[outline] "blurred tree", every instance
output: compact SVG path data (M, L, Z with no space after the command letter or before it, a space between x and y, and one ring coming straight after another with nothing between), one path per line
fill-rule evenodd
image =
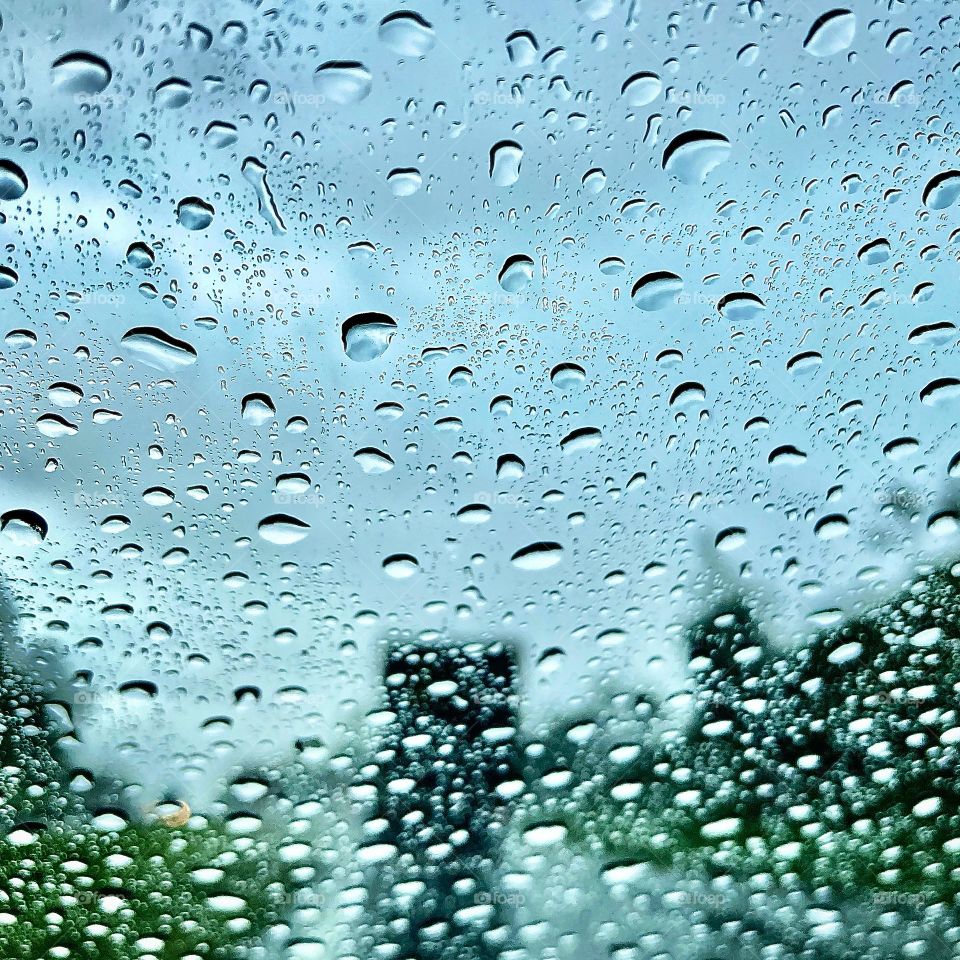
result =
M371 917L366 956L382 956L385 944L396 945L395 957L416 960L471 960L496 956L508 941L505 919L510 897L497 887L498 849L506 818L506 801L518 783L516 669L513 655L503 644L436 647L400 642L390 647L384 668L387 708L393 716L383 735L369 783L376 791L367 855L376 861L369 869L368 908Z

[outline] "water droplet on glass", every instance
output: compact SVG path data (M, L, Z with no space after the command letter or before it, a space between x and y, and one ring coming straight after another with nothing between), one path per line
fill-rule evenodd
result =
M112 70L107 61L97 55L87 52L78 51L66 54L54 61L51 68L52 82L54 88L64 92L89 96L98 94L104 90L112 79Z
M489 169L489 175L494 184L499 187L509 187L516 183L519 179L523 154L523 150L519 143L509 140L503 140L494 145L490 152Z
M508 258L504 263L498 275L498 282L503 289L510 293L518 293L528 286L533 279L534 269L534 262L532 258L523 254L517 254Z
M283 546L295 544L306 538L310 531L310 525L304 521L286 514L279 513L268 516L258 523L258 532L261 538L270 543Z
M803 49L814 57L827 57L848 49L852 43L855 35L857 23L855 15L848 9L836 9L824 13L812 25L803 44Z
M661 310L667 307L676 300L683 290L683 280L675 274L665 271L659 271L642 276L634 285L631 294L634 305L640 309L649 312Z
M346 355L352 360L359 362L367 362L378 358L385 353L397 331L397 323L391 316L377 312L366 312L353 315L342 324L342 342Z
M361 63L354 61L331 61L323 64L318 68L315 75L316 85L320 95L332 104L343 106L358 103L368 96L372 87L372 76L369 70Z
M22 169L12 161L7 159L0 159L0 201L7 201L16 200L23 196L28 187L28 181L26 175Z
M4 512L0 517L0 530L7 540L19 546L36 546L46 538L48 530L48 525L44 517L34 511L26 509L15 509Z
M181 200L177 206L177 218L179 223L188 230L197 231L206 229L212 221L215 213L213 206L197 197L188 197Z
M511 563L520 570L535 572L548 569L560 563L563 555L563 548L559 543L544 541L531 544L515 552L511 558Z
M662 167L669 174L686 184L703 184L710 172L729 158L731 151L731 145L727 137L719 133L703 130L692 130L676 136L668 145L663 154Z
M127 331L121 339L121 343L140 361L154 368L169 371L194 364L197 358L196 350L189 343L178 339L156 327L136 327Z
M381 21L378 31L379 39L394 52L400 56L411 57L424 56L435 44L435 32L431 24L417 12L404 10L395 12L387 16Z

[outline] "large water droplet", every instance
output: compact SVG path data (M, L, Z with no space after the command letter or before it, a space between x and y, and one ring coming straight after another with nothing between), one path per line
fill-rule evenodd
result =
M417 57L426 54L435 44L435 31L431 24L418 13L411 11L397 11L387 16L381 21L378 31L379 39L388 47L400 56Z
M395 464L392 458L385 452L373 447L368 447L357 450L354 454L354 458L365 474L374 474L388 472L394 468Z
M395 554L385 558L382 563L382 566L387 575L394 579L407 579L415 575L419 570L419 562L415 557L409 554Z
M532 280L534 272L534 262L532 258L523 254L517 254L508 258L504 263L498 275L498 282L505 291L512 293L520 292L527 287Z
M258 533L263 540L278 545L291 545L302 541L310 533L310 525L303 521L289 515L280 513L268 516L258 523Z
M704 130L693 130L678 135L669 143L664 152L662 162L663 170L686 184L702 184L711 171L729 158L731 147L729 140L722 134Z
M625 81L622 87L621 93L630 106L644 106L650 104L660 96L663 86L661 78L657 74L650 72L640 72L632 76Z
M276 411L273 401L267 394L258 392L245 395L241 402L241 415L244 420L256 426L260 426L276 417Z
M930 179L924 189L922 199L924 204L931 209L938 210L944 209L952 205L960 194L960 170L950 170L939 174Z
M368 97L372 87L372 76L369 70L361 63L354 61L331 61L321 65L317 70L315 76L317 88L326 101L339 106L355 104Z
M661 310L670 305L683 292L683 280L675 274L665 271L661 271L648 274L642 277L635 283L631 294L634 305L643 310L651 312Z
M23 196L28 187L28 180L23 170L11 160L5 159L0 159L0 201L16 200Z
M563 556L563 547L557 542L540 541L529 545L515 552L511 558L511 562L517 569L534 572L548 569L560 563Z
M112 79L112 70L107 61L96 55L88 52L76 51L64 55L54 61L51 67L52 85L58 90L72 94L95 95L105 89Z
M192 96L192 85L186 80L179 78L170 78L155 86L155 98L158 106L169 109L177 109L187 104Z
M353 315L342 324L342 342L347 356L352 360L359 362L366 362L379 358L388 348L397 330L397 322L388 315L377 312L366 312Z
M722 317L737 322L753 321L765 310L765 305L761 298L750 292L735 292L726 295L719 300L718 309Z
M517 66L528 66L536 61L539 48L536 38L530 31L520 30L509 35L506 40L507 53L511 63Z
M0 517L0 530L6 539L19 546L35 546L40 543L46 538L48 531L48 524L44 517L34 511L26 509L14 509L4 512Z
M206 229L212 221L215 213L213 206L197 197L188 197L181 200L177 206L177 221L188 230L197 231Z
M135 327L125 333L121 341L139 360L154 368L168 371L196 363L197 355L195 348L187 342L178 339L156 327Z
M803 44L804 50L816 57L827 57L848 49L853 42L857 23L855 15L849 10L843 9L830 10L818 18L811 27Z
M504 140L494 145L490 152L489 171L490 178L497 187L510 187L518 181L523 157L523 150L520 144L514 141Z

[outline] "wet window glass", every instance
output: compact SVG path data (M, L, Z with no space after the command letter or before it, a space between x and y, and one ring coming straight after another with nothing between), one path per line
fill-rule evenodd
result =
M960 338L955 319L960 254L959 17L947 1L851 0L843 7L784 0L297 1L0 0L0 958L31 960L949 960L960 955Z

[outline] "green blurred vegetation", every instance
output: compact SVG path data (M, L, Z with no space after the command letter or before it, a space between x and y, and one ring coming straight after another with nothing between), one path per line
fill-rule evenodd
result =
M286 913L285 866L277 859L274 844L231 836L225 824L195 817L176 829L159 820L128 823L120 830L100 830L80 799L63 787L61 769L54 757L44 704L34 685L22 676L0 648L0 940L0 958L29 960L61 956L124 960L148 954L167 960L201 955L210 958L235 957L237 948L256 942L256 937Z
M921 905L960 906L960 779L957 774L960 719L957 712L960 678L960 566L947 565L925 572L877 609L817 635L795 652L773 650L743 597L730 597L689 628L686 639L695 683L693 716L679 735L642 738L637 758L618 768L597 748L576 751L570 763L578 784L562 798L540 798L534 814L566 825L571 842L585 845L608 861L645 863L696 877L766 878L786 888L829 888L882 903L885 892ZM557 756L565 731L578 717L552 733L546 754Z

